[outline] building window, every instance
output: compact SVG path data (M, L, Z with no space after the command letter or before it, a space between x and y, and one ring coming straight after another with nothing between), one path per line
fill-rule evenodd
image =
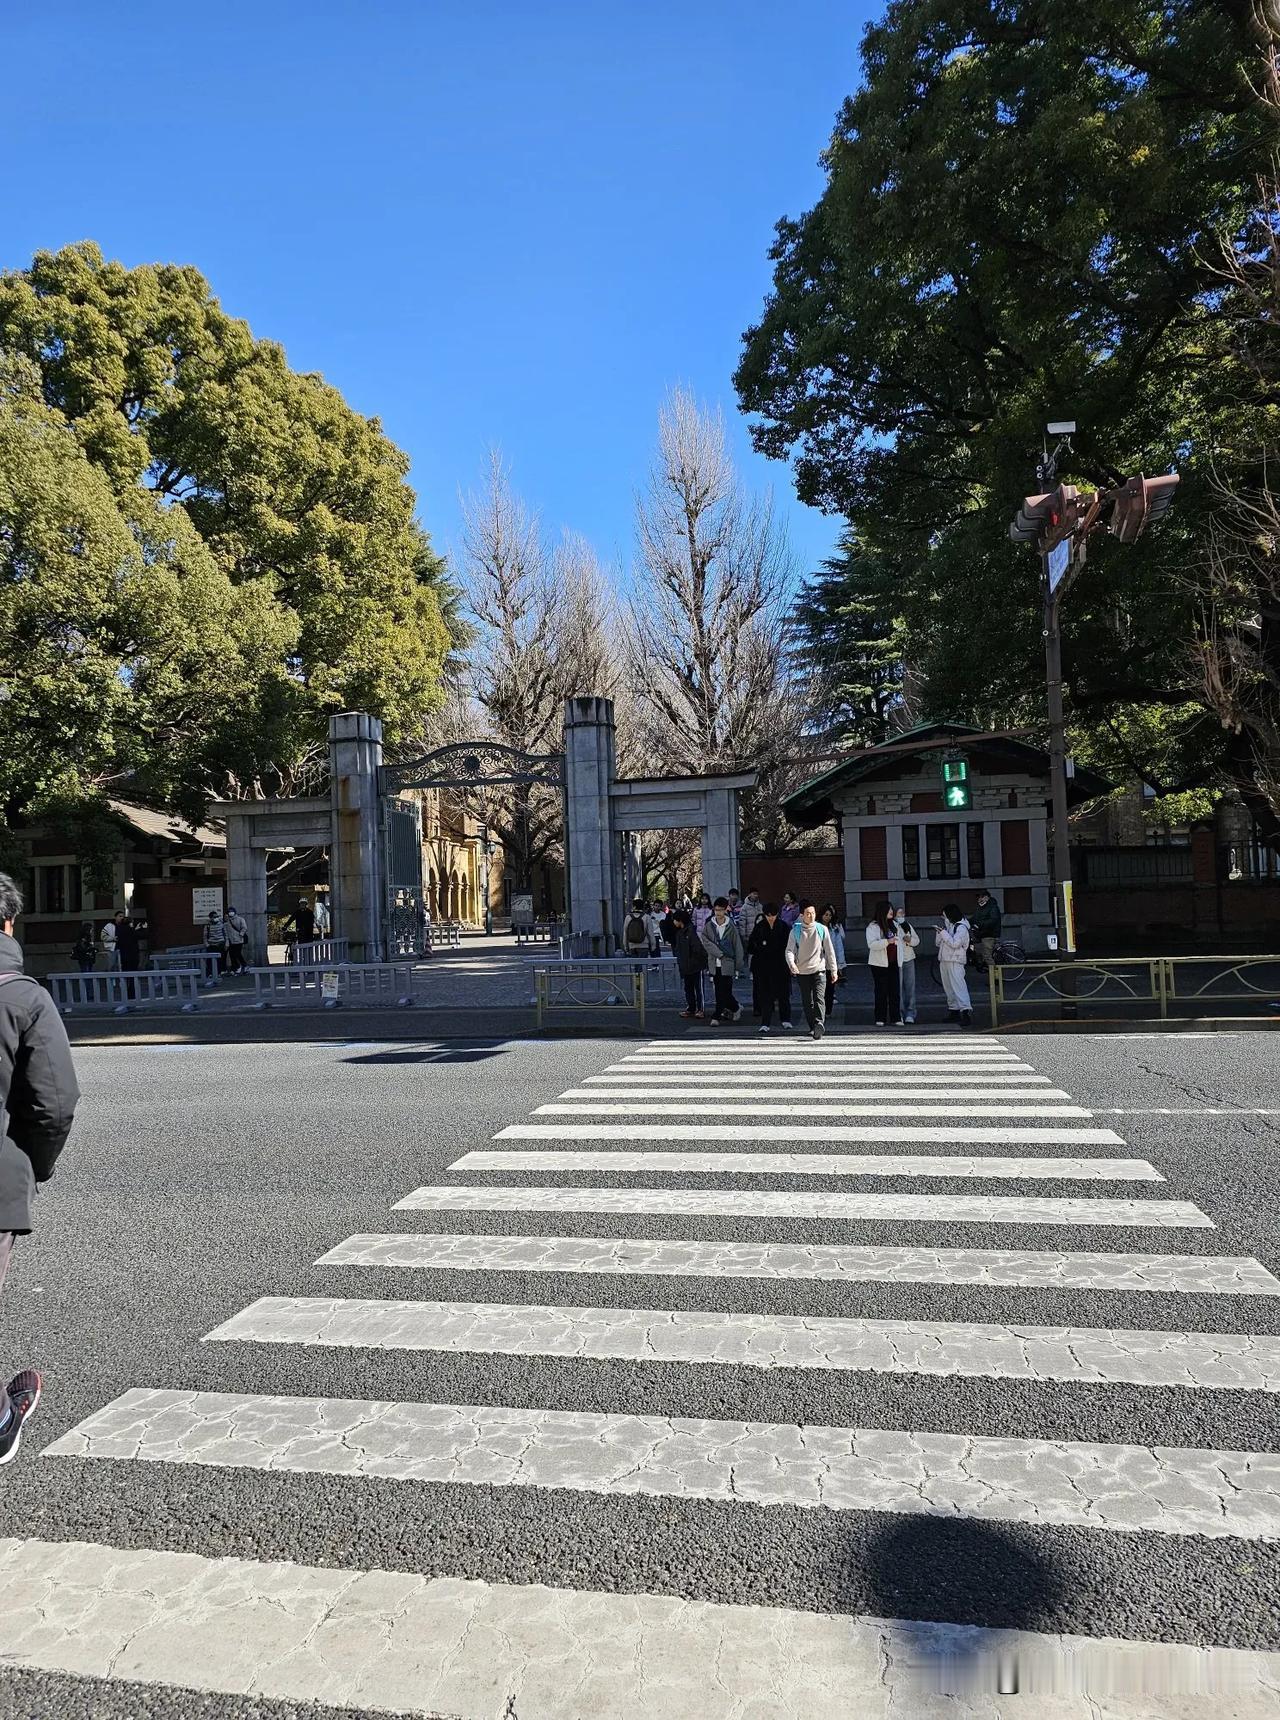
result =
M66 911L65 890L65 868L61 865L41 866L38 870L40 886L38 899L41 914L58 914Z
M985 878L986 872L984 834L985 826L981 823L970 823L966 826L967 848L967 870L969 878L978 879Z
M959 878L960 874L959 824L930 824L926 827L927 877L932 880Z
M902 826L902 851L903 877L907 880L920 880L920 835L918 826Z
M79 865L73 864L67 867L67 895L66 912L81 913L83 904L83 887L82 870Z

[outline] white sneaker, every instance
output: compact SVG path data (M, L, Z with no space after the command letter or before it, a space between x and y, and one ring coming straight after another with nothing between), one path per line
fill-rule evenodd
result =
M780 1021L780 1028L785 1031L789 1031L793 1029L793 1023L789 1020Z
M769 1034L770 1030L769 1025L761 1025L757 1031L761 1034Z

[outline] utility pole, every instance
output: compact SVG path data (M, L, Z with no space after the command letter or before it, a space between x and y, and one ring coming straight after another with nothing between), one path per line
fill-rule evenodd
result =
M1106 529L1121 542L1130 543L1167 511L1179 480L1176 473L1152 479L1139 476L1125 479L1109 490L1082 494L1075 486L1057 483L1058 463L1077 427L1071 420L1048 423L1047 434L1057 439L1051 450L1047 443L1036 473L1039 493L1026 497L1009 531L1012 541L1034 544L1040 552L1048 708L1055 903L1060 958L1069 963L1075 958L1076 948L1068 820L1068 770L1062 676L1060 613L1066 590L1085 560L1087 537L1096 529ZM1076 975L1070 971L1063 977L1063 1016L1076 1015Z

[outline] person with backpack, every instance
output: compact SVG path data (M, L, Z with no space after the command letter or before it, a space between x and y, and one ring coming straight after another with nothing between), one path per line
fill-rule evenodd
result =
M622 932L623 954L638 959L647 957L649 950L649 927L644 904L639 898L632 902L631 910L624 921Z
M728 897L720 896L714 903L711 917L701 930L701 940L708 958L708 967L713 979L715 1007L711 1020L718 1025L735 1022L742 1011L733 990L734 978L746 976L746 955L738 929L728 915L729 906Z
M972 1024L971 1003L965 973L970 940L970 929L957 904L949 903L944 906L942 923L936 930L939 970L948 1006L949 1019L965 1026Z
M81 973L89 973L95 970L97 949L92 922L83 922L77 939L72 948L72 955Z
M11 878L0 873L0 1286L4 1282L17 1238L31 1234L35 1191L48 1181L69 1135L79 1093L65 1027L49 992L23 971L23 951L12 935L14 922L22 910L22 896ZM24 1426L38 1404L42 1388L41 1374L28 1367L0 1386L0 1466L11 1462L18 1453Z
M766 902L763 906L746 947L750 963L762 1034L771 1032L774 1009L778 1010L780 1027L791 1029L791 986L786 954L790 929L781 921L777 902Z
M813 1040L821 1040L825 1031L825 1002L827 983L837 977L834 947L826 927L818 923L813 902L799 904L799 917L790 929L786 947L786 963L791 973L796 975L807 1023Z
M702 988L702 976L707 966L707 956L701 940L693 928L691 914L682 908L673 915L673 951L684 986L686 1009L680 1013L684 1019L704 1019Z
M886 899L876 903L872 920L865 927L869 966L874 987L874 1018L876 1026L902 1025L900 995L901 943L895 923L892 906Z

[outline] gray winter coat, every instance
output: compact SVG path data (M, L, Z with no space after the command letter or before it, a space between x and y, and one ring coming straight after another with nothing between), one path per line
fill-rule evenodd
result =
M746 973L746 957L741 935L731 919L726 918L723 928L719 927L714 917L706 922L701 934L701 942L707 954L709 970L714 974L718 960L722 963L722 970L740 977Z
M66 1030L48 991L24 973L21 948L13 938L0 932L0 1100L3 1104L5 1133L0 1143L0 1229L25 1234L31 1230L31 1204L35 1186L48 1180L68 1136L79 1095Z

